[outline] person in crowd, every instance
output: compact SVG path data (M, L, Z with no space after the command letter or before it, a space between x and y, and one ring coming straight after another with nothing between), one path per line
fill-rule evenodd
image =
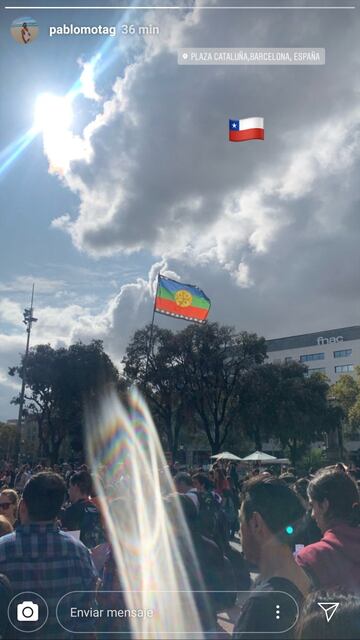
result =
M0 515L0 538L5 535L9 533L13 532L13 527L6 517L2 515Z
M231 479L233 488L237 491L239 490L239 478L236 463L232 462L229 466L228 471L228 475Z
M309 480L306 478L300 478L291 486L299 498L306 511L306 514L304 520L304 525L302 529L294 539L294 544L306 546L315 542L318 542L321 538L321 532L311 514L311 509L307 492L309 484Z
M11 600L12 596L11 586L7 577L0 573L0 639L6 640L9 636L10 632L10 625L7 613L9 604Z
M15 490L19 493L22 493L23 490L25 485L31 476L30 469L28 464L23 464L20 468L17 474L16 475L14 482L14 486Z
M74 540L71 536L59 530L57 519L66 494L65 483L60 476L51 472L42 472L33 476L25 485L22 498L19 505L19 514L20 524L14 532L0 538L0 572L6 575L15 594L28 591L35 592L45 599L49 608L49 618L44 627L37 632L37 639L44 638L55 640L64 638L64 629L57 623L56 606L61 596L73 591L78 593L72 596L71 606L86 608L94 606L92 593L96 586L96 573L88 549L79 541ZM63 618L64 626L74 624L65 614ZM86 624L82 619L80 631L87 631ZM66 610L69 616L70 606Z
M345 472L334 467L327 467L317 472L309 484L308 491L313 516L323 535L321 540L305 547L297 555L297 562L308 574L317 588L343 588L359 590L360 586L360 513L360 504L359 492L356 482Z
M176 537L191 587L195 592L205 590L208 594L207 598L210 604L210 618L208 610L203 622L208 629L215 625L216 619L216 613L234 604L236 598L235 577L230 561L225 557L220 548L214 541L202 535L198 526L199 518L197 510L190 498L182 494L169 495L165 500L165 505L174 529L174 533ZM186 531L177 517L178 499L191 535L191 545ZM200 571L200 575L192 554L193 549ZM201 616L203 612L203 602L200 606Z
M341 472L346 473L348 472L348 468L344 463L340 463L340 462L336 464L335 467L336 470Z
M199 499L197 493L197 489L193 486L193 481L190 474L185 472L178 472L174 478L174 482L177 492L181 494L186 495L192 500L197 510L199 510Z
M9 522L14 527L17 520L18 504L18 495L16 491L12 489L3 489L0 493L0 514L4 515Z
M44 468L42 464L40 463L34 467L33 472L35 474L40 472L44 470ZM55 470L57 465L54 465L54 472L56 472Z
M301 524L305 512L297 496L287 484L276 478L260 476L249 481L244 488L244 496L241 508L240 519L242 545L246 559L258 567L259 579L255 589L243 605L233 634L237 640L252 638L264 638L264 632L283 631L292 626L292 622L296 619L297 610L295 604L283 592L290 595L299 606L310 589L311 583L305 572L295 563L291 549L293 536ZM274 615L275 608L278 603L281 607L282 614L279 620ZM286 639L295 637L291 629L285 633L281 633L281 637Z
M91 499L92 491L92 479L91 474L84 469L75 473L71 476L68 491L71 505L62 511L60 517L62 528L71 531L80 531L80 539L87 547L92 548L105 541L105 539L100 512Z
M227 539L221 546L224 556L228 559L231 564L235 581L235 587L236 591L246 591L250 589L251 581L249 566L242 553L236 546L232 546Z
M234 497L230 489L224 489L222 497L221 510L224 515L225 524L226 528L225 533L225 539L230 540L233 536L235 529L237 532L239 528L238 524L238 511L235 505L234 501Z
M15 474L13 466L9 463L4 464L4 468L0 474L0 488L9 488L13 487L14 482Z
M97 473L98 474L91 474L91 490L90 499L92 503L96 506L99 511L101 511L102 503L101 493L105 490L101 475ZM99 494L100 491L100 496Z
M235 533L239 531L239 527L240 525L239 520L239 516L240 502L239 493L234 484L232 477L228 476L227 478L229 486L229 490L228 491L232 501L234 507L234 511L233 516L230 520L230 539L234 539ZM226 497L226 491L225 494Z
M299 640L358 640L360 637L360 599L358 595L349 593L329 591L316 591L308 595L304 603L302 611L296 629L296 638ZM339 603L338 607L331 619L328 623L327 621L324 610L318 606L318 602L330 602Z
M224 490L225 490L229 489L229 485L225 474L223 469L219 466L217 466L214 470L214 478L215 490L221 497L223 494Z
M74 464L70 463L66 463L63 465L64 469L63 472L67 487L69 487L69 485L70 479L73 474L75 471Z
M96 554L95 563L99 568L100 581L97 592L97 601L100 607L110 609L116 609L127 608L124 591L125 588L121 581L113 550L111 536L109 531L105 530L108 538L107 542L92 550L92 555ZM124 618L104 618L97 624L97 640L108 640L110 632L113 634L118 633L115 637L124 640L131 640L131 626L128 619ZM128 509L129 505L127 501L130 498L120 497L116 497L110 504L110 514L116 520L124 516ZM99 550L101 553L101 559L98 555ZM119 540L120 544L123 540Z
M192 478L194 487L196 488L199 502L199 529L202 534L207 537L212 538L216 535L218 517L219 517L220 506L218 501L211 490L211 483L205 473L196 473Z
M282 481L291 486L296 482L296 476L292 474L286 473L282 474L279 477Z

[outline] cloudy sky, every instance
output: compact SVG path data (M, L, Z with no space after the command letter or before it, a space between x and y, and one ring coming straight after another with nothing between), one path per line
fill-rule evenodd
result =
M39 38L29 46L20 45L11 38L9 27L24 11L2 10L0 70L2 81L0 175L1 220L0 247L0 420L16 416L16 411L9 403L19 384L7 375L7 367L17 363L26 343L21 310L30 303L31 283L35 281L35 325L31 344L50 342L53 346L66 345L77 339L103 338L107 352L119 363L132 332L150 320L155 279L159 270L201 287L212 300L211 319L262 334L269 338L358 324L360 308L359 259L360 219L359 213L360 89L359 3L349 2L355 9L214 10L202 8L222 4L213 0L183 3L189 10L26 11L39 22ZM325 66L177 66L177 49L189 47L326 47ZM228 119L262 115L265 120L265 142L228 143ZM118 26L116 38L101 35L49 37L49 27L64 24ZM123 36L121 24L158 25L161 36ZM157 316L159 325L181 329L179 321ZM286 6L301 4L287 1Z

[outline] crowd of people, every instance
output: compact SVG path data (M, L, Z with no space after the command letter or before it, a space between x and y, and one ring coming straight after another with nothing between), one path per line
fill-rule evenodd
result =
M274 637L314 640L329 638L355 640L360 639L360 525L359 470L340 464L309 472L306 477L298 477L294 468L279 474L276 469L255 467L246 473L234 463L224 464L218 463L211 469L170 468L175 492L163 496L165 510L171 520L175 505L180 503L186 524L186 533L178 525L174 531L196 601L198 575L190 559L188 545L196 556L208 597L208 611L200 614L203 629L213 638L223 637L218 618L223 610L237 611L232 634L235 639L264 638L270 631ZM76 466L66 463L50 468L43 465L19 467L3 462L0 466L0 637L11 640L20 636L8 622L7 607L15 593L34 592L45 598L49 609L48 623L39 631L37 637L52 639L71 637L59 624L56 617L56 605L65 593L75 592L71 602L75 607L90 608L100 604L111 604L115 596L119 607L121 580L102 512L102 498L96 495L94 478L85 464ZM128 620L105 622L83 619L70 629L92 638L106 638L106 632L131 633ZM126 498L126 477L120 498L115 486L102 486L110 507L120 513ZM329 624L318 602L339 602L338 611ZM102 480L101 470L97 470L97 480Z

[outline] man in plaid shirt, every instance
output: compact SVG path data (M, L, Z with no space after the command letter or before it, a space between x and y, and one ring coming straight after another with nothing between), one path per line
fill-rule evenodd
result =
M68 597L60 618L65 628L84 632L92 630L91 621L79 620L75 628L76 621L70 619L70 608L74 606L83 609L96 607L94 594L83 592L96 590L96 572L88 549L81 543L60 530L56 520L62 506L66 492L65 484L61 476L51 472L42 472L33 476L26 484L19 507L20 526L12 533L0 538L0 571L9 579L14 595L23 592L35 592L44 598L49 608L49 617L43 628L37 632L36 638L53 640L73 637L71 633L67 633L59 624L56 617L56 607L62 596L73 591L81 592ZM14 638L22 635L14 630Z

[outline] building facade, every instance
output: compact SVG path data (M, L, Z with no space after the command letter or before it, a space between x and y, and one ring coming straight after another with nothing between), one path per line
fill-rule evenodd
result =
M355 367L360 364L360 326L350 326L352 327L339 328L320 332L267 340L266 340L269 362L276 363L298 362L307 366L309 375L316 372L324 373L329 379L331 383L335 383L342 374L355 374Z

